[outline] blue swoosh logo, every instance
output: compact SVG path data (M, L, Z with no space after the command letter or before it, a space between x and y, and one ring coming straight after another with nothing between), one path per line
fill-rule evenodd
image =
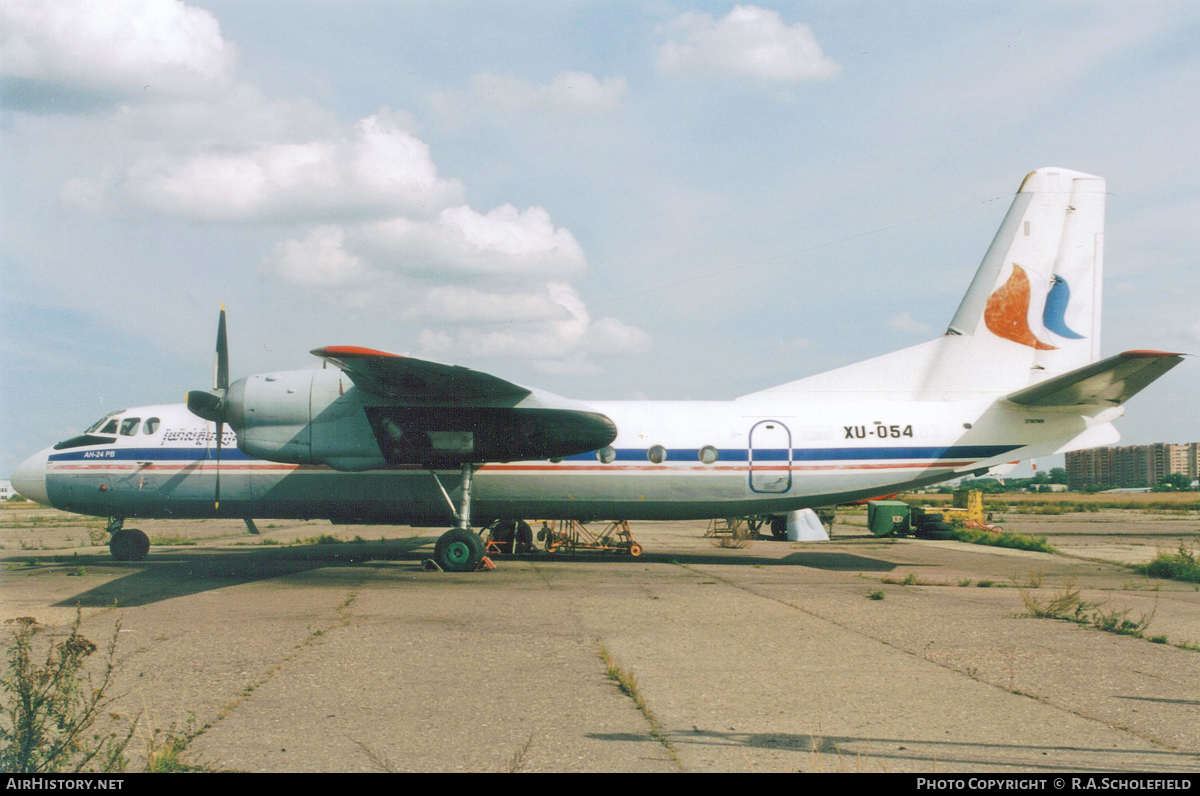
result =
M1070 298L1070 289L1068 284L1061 276L1055 275L1053 284L1046 298L1043 316L1043 324L1046 329L1061 337L1071 339L1082 339L1084 336L1073 331L1065 323L1065 314Z

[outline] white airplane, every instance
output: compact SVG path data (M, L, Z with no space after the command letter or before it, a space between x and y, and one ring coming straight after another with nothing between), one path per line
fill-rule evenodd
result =
M22 495L67 511L109 517L114 557L136 560L150 549L144 533L122 525L127 518L326 518L336 523L451 524L435 546L435 558L445 570L475 570L484 549L471 524L525 518L662 520L786 514L794 510L837 504L988 471L1020 460L1116 442L1124 402L1181 361L1180 353L1132 350L1100 360L1104 179L1060 168L1042 168L1027 175L945 334L924 344L727 401L575 401L473 370L358 347L332 346L312 352L336 367L262 374L229 382L224 308L219 319L215 389L189 393L187 404L146 406L109 413L82 434L38 453L20 465L11 480Z

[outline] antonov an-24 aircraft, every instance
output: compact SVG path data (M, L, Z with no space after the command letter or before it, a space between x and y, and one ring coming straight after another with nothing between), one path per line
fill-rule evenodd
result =
M331 346L311 352L335 367L261 374L229 382L224 309L219 319L214 390L189 392L186 405L144 406L110 413L81 434L28 458L11 478L20 494L67 511L110 517L111 550L118 559L141 559L150 547L144 533L121 525L128 518L324 518L335 521L454 526L437 541L435 558L444 570L474 571L484 552L471 521L558 519L698 519L770 514L841 503L992 470L1015 461L1115 442L1124 402L1181 361L1181 354L1132 350L1099 359L1105 179L1060 168L1042 168L1027 175L945 333L930 342L727 401L576 401L473 370L359 347Z

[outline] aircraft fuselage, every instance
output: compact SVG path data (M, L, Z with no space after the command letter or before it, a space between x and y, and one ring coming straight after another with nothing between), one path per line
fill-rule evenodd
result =
M614 420L619 434L610 447L564 459L486 463L475 472L472 513L479 524L493 518L622 519L690 519L772 513L849 501L941 481L1010 461L1040 455L1079 434L1086 425L1078 413L1006 405L992 398L952 402L727 401L719 402L636 401L590 402L588 406ZM254 458L239 450L234 432L226 425L220 463L220 506L214 500L217 466L214 424L192 415L183 404L133 408L116 415L119 427L137 430L108 442L46 451L23 465L22 491L63 510L100 516L159 518L321 518L335 521L443 525L454 521L453 511L427 466L399 464L357 473L321 465L289 464ZM456 497L461 477L458 467L435 470L452 499ZM29 484L41 462L44 494Z

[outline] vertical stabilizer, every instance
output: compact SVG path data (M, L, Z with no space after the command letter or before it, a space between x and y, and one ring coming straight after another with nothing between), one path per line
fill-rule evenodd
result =
M1094 362L1099 358L1105 179L1066 169L1050 167L1026 175L944 336L933 341L744 397L748 398L802 394L844 398L954 400L1013 391Z
M1012 383L1021 384L1020 369L1033 368L1025 383L1084 366L1099 357L1105 182L1102 178L1060 168L1042 168L1026 176L947 332L976 337L990 358L1013 370Z

